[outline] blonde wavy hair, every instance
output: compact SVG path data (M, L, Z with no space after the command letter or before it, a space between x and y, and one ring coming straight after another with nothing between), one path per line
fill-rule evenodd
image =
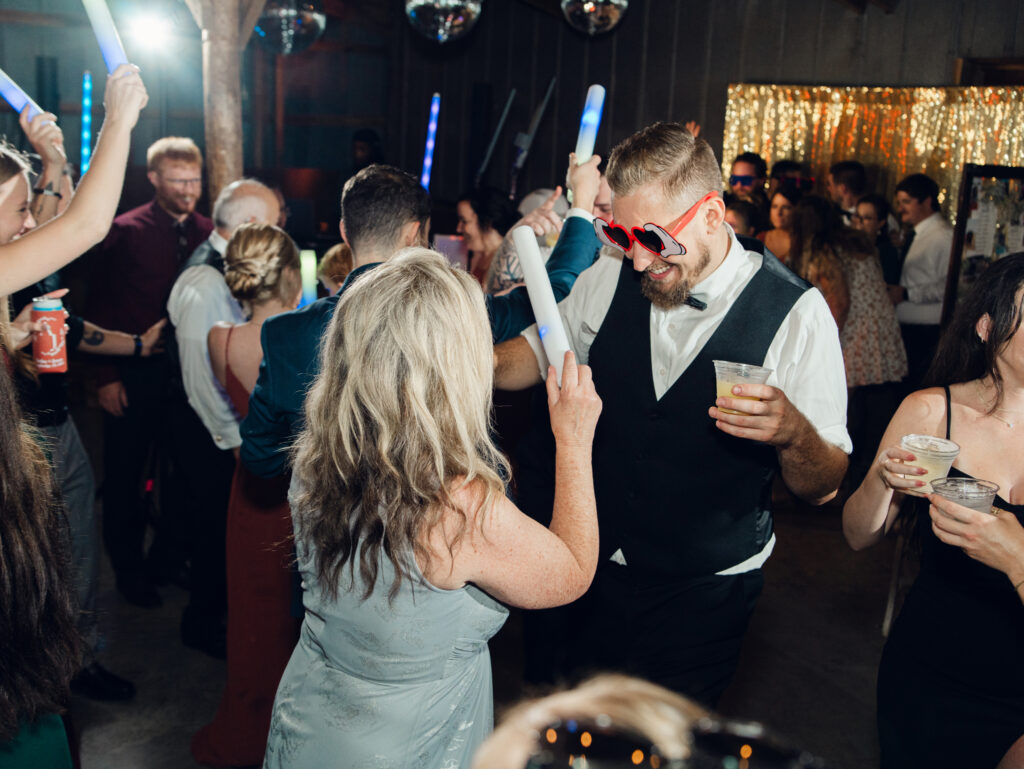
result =
M287 303L293 300L301 287L299 250L293 240L281 228L265 223L247 223L239 226L232 235L225 250L225 280L232 294L239 302L247 315L251 315L253 306L275 298Z
M462 519L446 539L450 553L466 532L470 513L485 514L503 492L509 466L490 437L494 349L482 291L470 274L452 267L442 255L424 248L408 248L354 282L341 297L322 344L320 370L305 403L305 425L292 452L299 491L294 507L299 541L315 550L317 580L327 596L336 598L344 569L348 565L350 589L355 590L357 559L364 600L374 591L382 552L393 564L397 575L389 590L389 599L396 595L403 579L410 579L415 570L412 558L428 565L431 559L424 537L452 510ZM477 511L459 508L453 493L470 484L478 485Z
M571 689L519 704L504 716L501 724L476 752L472 769L522 769L541 746L542 732L553 723L571 720L588 721L604 721L644 737L657 747L664 757L671 759L684 759L690 757L693 725L710 713L702 707L665 688L643 680L619 674L604 674L590 679Z

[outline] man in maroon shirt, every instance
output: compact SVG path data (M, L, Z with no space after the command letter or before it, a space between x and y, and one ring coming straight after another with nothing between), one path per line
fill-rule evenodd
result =
M208 237L213 228L212 221L194 211L202 190L202 154L191 138L164 137L147 149L148 178L156 191L153 201L116 217L107 238L99 245L93 275L89 317L100 326L141 334L164 315L169 294L181 266L196 247ZM146 524L143 481L147 462L163 435L167 387L171 376L169 356L141 358L137 355L105 366L98 373L98 395L105 419L103 503L103 535L121 594L131 603L146 607L160 606L161 600L144 568L143 546ZM163 508L163 516L173 516L179 511Z

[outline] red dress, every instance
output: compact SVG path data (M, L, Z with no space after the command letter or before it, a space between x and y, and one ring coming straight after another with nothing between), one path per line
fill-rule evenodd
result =
M236 463L227 515L226 567L228 611L227 630L227 681L215 719L192 736L191 751L198 763L214 767L232 767L262 764L269 730L271 711L279 682L298 638L300 620L291 616L292 585L290 568L293 557L291 516L287 502L288 474L267 480L249 472L242 462ZM240 417L247 415L249 394L226 362L226 392ZM230 330L225 349L230 343Z

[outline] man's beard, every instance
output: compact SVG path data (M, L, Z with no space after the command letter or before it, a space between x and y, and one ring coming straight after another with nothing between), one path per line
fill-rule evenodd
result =
M700 242L697 246L698 259L693 268L688 270L684 267L673 263L673 267L679 271L680 277L670 288L661 289L659 282L652 279L646 270L641 277L641 287L642 293L653 305L662 309L671 309L683 305L689 296L694 283L694 279L702 273L710 263L710 250L706 244Z

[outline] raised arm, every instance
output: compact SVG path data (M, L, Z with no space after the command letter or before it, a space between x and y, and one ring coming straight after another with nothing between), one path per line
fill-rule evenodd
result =
M520 512L511 501L503 496L491 510L470 518L470 529L450 561L445 558L444 542L431 538L432 551L439 556L429 576L442 587L453 588L470 581L507 604L532 609L561 605L575 600L588 589L596 570L599 540L591 461L593 434L602 407L587 366L576 366L572 353L566 353L561 390L557 386L553 366L549 370L547 385L551 422L556 444L556 485L552 521L548 529Z
M37 226L44 224L58 215L65 197L70 201L70 177L65 174L66 162L63 134L56 121L56 116L51 113L39 113L30 121L28 117L29 109L27 106L21 113L19 121L22 129L34 150L39 155L41 163L41 172L33 190L33 198L30 209Z
M905 492L913 493L924 484L914 476L927 472L914 464L916 457L899 446L902 435L916 433L944 435L945 401L942 390L932 389L913 393L904 400L890 422L882 438L873 463L865 479L844 505L842 518L844 537L854 550L864 549L880 541L895 521Z
M104 101L107 113L89 170L80 183L78 192L65 212L45 225L10 243L0 246L0 295L9 294L33 283L54 272L79 256L102 239L109 228L119 202L130 144L131 132L148 98L137 68L132 65L122 65L108 78Z

